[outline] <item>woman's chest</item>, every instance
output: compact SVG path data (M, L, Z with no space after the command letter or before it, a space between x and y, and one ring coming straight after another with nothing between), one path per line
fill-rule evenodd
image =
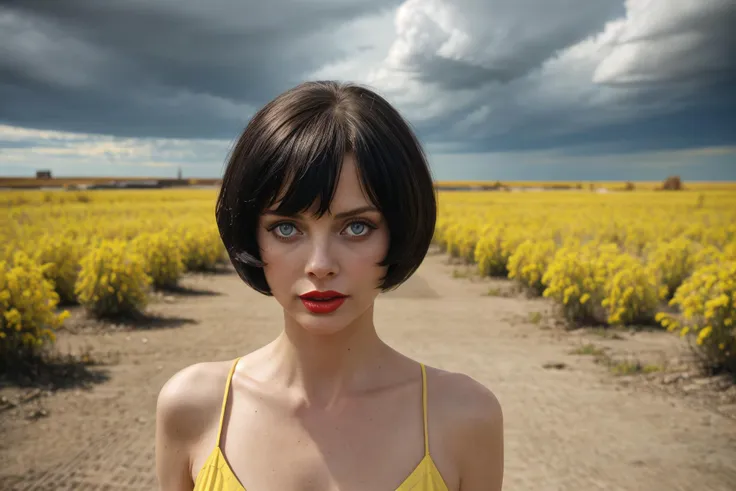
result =
M341 411L306 411L300 415L288 414L260 405L241 401L240 407L234 407L234 417L228 418L222 428L221 447L224 469L248 491L289 490L355 490L395 491L408 478L426 471L423 415L421 404L370 406L354 406ZM194 462L195 477L214 445L215 436L208 439L211 445L202 447Z

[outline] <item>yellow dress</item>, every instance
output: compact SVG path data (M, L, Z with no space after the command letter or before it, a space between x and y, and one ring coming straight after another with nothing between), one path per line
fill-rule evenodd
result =
M222 427L229 390L232 378L238 359L236 359L230 370L226 384L222 406L216 445L199 471L194 484L194 491L246 491L229 466L220 447ZM449 491L432 458L429 451L427 420L426 371L425 366L421 363L425 455L421 461L395 491Z

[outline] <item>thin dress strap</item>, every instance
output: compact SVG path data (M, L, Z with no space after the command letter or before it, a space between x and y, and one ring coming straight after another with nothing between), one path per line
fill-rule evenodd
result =
M224 417L231 383L234 372L240 357L238 357L234 362L231 367L228 376L225 388L221 410L221 414L220 418L218 431L216 443L217 447L220 447L221 439L221 435L224 421Z
M425 365L420 363L422 374L422 394L423 414L424 434L425 456L429 455L429 443L428 430L427 407L427 391L426 372Z

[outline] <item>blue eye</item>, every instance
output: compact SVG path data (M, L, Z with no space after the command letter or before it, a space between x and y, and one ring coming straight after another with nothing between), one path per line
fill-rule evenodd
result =
M294 229L295 228L292 224L286 223L282 223L277 226L280 235L287 237L291 234L288 233L290 229Z
M350 225L350 231L355 234L357 235L361 235L361 233L366 227L367 226L363 223L359 222L355 222Z

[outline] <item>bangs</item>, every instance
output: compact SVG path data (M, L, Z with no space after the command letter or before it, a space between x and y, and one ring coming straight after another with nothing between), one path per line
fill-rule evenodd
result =
M219 231L232 263L241 278L259 292L270 296L271 291L266 278L257 231L261 215L268 210L289 218L304 213L319 217L327 213L334 198L346 155L354 156L360 186L367 199L379 210L385 220L390 241L386 255L377 265L387 269L377 285L384 291L395 288L409 277L421 263L432 240L437 212L435 191L429 166L422 148L410 126L384 98L367 88L333 81L317 81L304 83L276 97L254 115L231 151L215 211Z
M345 129L336 119L332 111L326 111L296 127L270 153L274 159L264 163L269 172L256 191L256 202L264 204L262 212L278 204L274 211L285 216L294 216L307 210L316 204L315 216L319 217L327 212L336 190L345 156L351 149Z

